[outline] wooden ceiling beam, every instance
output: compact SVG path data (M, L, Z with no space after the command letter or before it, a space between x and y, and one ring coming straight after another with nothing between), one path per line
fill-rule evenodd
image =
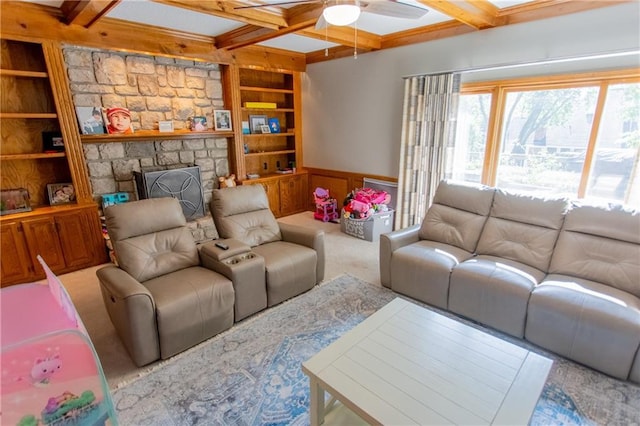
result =
M60 9L65 17L64 19L67 24L72 25L79 25L83 27L88 28L105 15L118 4L122 0L66 0L61 4Z
M287 13L287 26L276 30L272 30L257 26L246 26L215 37L217 47L221 49L233 50L250 45L262 42L285 35L297 32L308 28L314 26L318 18L322 12L322 5L317 6L301 5L289 9Z
M213 37L204 36L108 18L102 18L89 28L64 23L64 16L58 8L32 3L2 0L0 4L0 27L3 38L25 41L38 42L49 40L64 43L110 50L132 52L150 55L158 55L223 64L250 65L268 68L302 71L306 70L305 54L289 52L258 46L251 46L232 52L215 48Z
M275 30L288 25L285 15L286 9L274 7L239 9L247 4L236 1L201 1L195 2L192 0L152 0L154 2L185 9L200 13L204 13L222 18L238 21L250 25L274 29Z
M325 34L325 29L319 30L310 28L297 32L299 35L324 41L328 41L350 47L356 47L368 50L379 50L382 46L382 37L378 35L359 30L357 30L357 43L356 40L356 32L354 28L350 27L341 27L329 26Z
M455 20L463 23L475 29L482 29L494 27L500 25L498 14L499 9L487 0L417 0L422 4L430 8L449 16Z

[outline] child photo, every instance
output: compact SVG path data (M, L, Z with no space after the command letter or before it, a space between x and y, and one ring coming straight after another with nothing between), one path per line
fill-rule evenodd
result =
M75 190L72 183L60 183L56 184L48 184L47 188L50 205L68 204L76 200Z
M228 110L214 110L214 115L215 129L216 131L221 130L232 130L230 111Z
M93 107L76 107L76 111L80 127L82 134L105 134L105 129L102 112L102 108L98 105Z
M105 114L107 125L107 132L110 134L129 134L133 133L133 130L130 111L126 108L119 107L107 108Z

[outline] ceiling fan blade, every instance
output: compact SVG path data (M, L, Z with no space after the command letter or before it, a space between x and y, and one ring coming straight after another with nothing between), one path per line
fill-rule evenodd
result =
M325 28L329 25L322 14L321 14L316 23L315 28L316 30L320 30Z
M425 15L428 11L428 9L413 5L396 1L390 0L388 1L381 1L361 2L360 8L361 6L362 11L375 14L393 17L409 19L418 19Z
M241 6L234 7L235 10L242 9L257 8L277 6L296 4L317 3L321 0L294 0L290 1L286 1L277 3L268 3L255 5Z

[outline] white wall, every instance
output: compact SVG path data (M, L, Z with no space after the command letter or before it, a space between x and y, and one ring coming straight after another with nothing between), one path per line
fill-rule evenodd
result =
M608 59L586 60L463 74L463 81L491 80L513 76L553 74L638 67L640 62L640 3L635 2L538 21L496 28L450 38L359 55L355 61L352 57L309 65L303 79L303 165L310 167L397 177L398 169L403 90L403 77L407 75L455 71L596 55L609 52L636 51L634 55Z

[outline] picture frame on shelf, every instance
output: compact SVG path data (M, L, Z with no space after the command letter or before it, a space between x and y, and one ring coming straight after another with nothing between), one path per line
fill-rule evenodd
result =
M174 126L173 121L169 120L158 121L158 128L159 132L173 132L174 130Z
M43 146L43 153L51 153L64 152L65 149L64 142L61 132L53 131L46 131L42 132Z
M245 134L249 134L251 133L249 125L249 121L242 121L242 133Z
M281 131L280 123L278 118L276 117L272 117L274 118L269 118L269 122L270 132L273 133L280 133Z
M271 129L270 129L269 125L261 125L260 128L261 133L264 134L269 134L271 133Z
M105 123L103 113L103 108L100 106L90 106L86 107L76 107L76 114L78 119L80 130L83 135L102 134L106 133Z
M16 213L32 211L30 203L30 198L28 190L24 188L13 188L0 191L0 215L6 215Z
M214 110L214 129L217 131L232 131L231 113L230 110Z
M249 120L250 130L252 134L261 134L262 132L261 126L266 125L268 126L268 119L267 115L249 115Z
M129 109L122 107L112 107L110 108L103 109L103 114L108 134L133 134L134 132L131 114Z
M56 183L52 184L47 184L47 190L48 194L49 202L51 206L57 205L68 204L75 202L76 198L75 189L72 183Z
M205 116L195 116L190 119L190 129L193 131L206 131L207 129L207 120Z

